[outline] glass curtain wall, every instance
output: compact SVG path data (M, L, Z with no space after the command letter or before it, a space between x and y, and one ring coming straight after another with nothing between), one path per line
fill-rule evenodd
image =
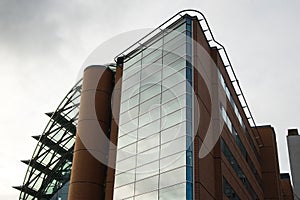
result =
M161 34L150 40L127 61L125 60L123 71L121 101L116 167L114 195L114 199L138 200L143 199L176 199L180 200L193 198L193 168L192 125L192 64L191 19L185 16L174 24L167 30L163 30Z

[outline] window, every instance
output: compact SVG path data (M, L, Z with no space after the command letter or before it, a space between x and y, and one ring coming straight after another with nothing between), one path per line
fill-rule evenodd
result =
M233 168L237 175L240 179L246 189L249 193L252 198L254 199L258 199L258 198L255 192L249 182L247 178L242 170L240 166L234 157L227 145L223 139L221 139L221 145L222 151L224 154L226 158L230 164L232 168Z
M227 197L231 200L240 200L239 196L236 193L232 187L223 176L223 191L226 197Z

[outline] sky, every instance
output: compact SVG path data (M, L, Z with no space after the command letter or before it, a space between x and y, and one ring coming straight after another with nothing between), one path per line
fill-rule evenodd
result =
M276 132L281 172L290 172L286 142L287 128L300 128L300 97L299 93L300 89L300 68L298 62L300 41L299 37L300 1L296 0L230 0L226 1L202 0L112 0L108 1L100 0L75 0L71 1L49 0L40 1L0 0L0 88L2 92L0 100L0 136L0 199L7 200L17 199L19 194L17 190L11 188L12 185L22 185L27 166L19 161L31 158L37 142L30 136L41 134L46 125L48 118L44 113L54 110L75 82L79 71L86 58L95 48L115 35L132 30L144 28L154 28L182 9L191 8L201 11L206 17L216 39L226 47L228 53L257 125L272 125Z

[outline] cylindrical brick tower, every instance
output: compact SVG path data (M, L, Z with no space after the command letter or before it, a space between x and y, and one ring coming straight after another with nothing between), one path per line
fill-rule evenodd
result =
M107 166L103 163L108 156L109 140L110 136L109 135L111 124L111 96L113 88L114 73L110 69L105 66L90 66L85 69L83 77L82 91L81 95L79 116L76 139L75 143L72 168L68 199L71 200L80 200L84 199L91 200L97 200L104 199L105 193L105 186Z

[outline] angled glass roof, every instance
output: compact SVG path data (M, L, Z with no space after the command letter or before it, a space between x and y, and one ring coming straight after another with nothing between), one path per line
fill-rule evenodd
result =
M30 160L23 160L22 162L28 165L28 167L23 184L22 186L16 186L15 188L21 191L19 199L25 200L40 199L38 200L49 199L54 195L65 185L67 185L70 179L70 175L72 163L73 153L79 109L79 100L81 91L82 79L75 84L75 85L68 93L54 112L46 113L50 118L50 119L42 135L33 136L34 139L38 140L38 143Z

